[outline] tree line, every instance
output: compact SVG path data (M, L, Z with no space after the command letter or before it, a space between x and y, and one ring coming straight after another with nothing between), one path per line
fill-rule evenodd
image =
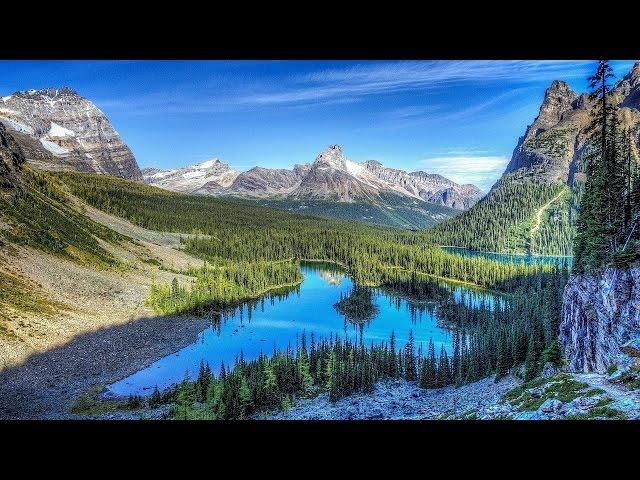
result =
M561 364L561 355L557 342L562 292L568 275L568 268L564 266L551 273L540 274L530 281L538 288L524 287L502 297L504 301L489 297L476 298L471 303L455 300L452 290L432 285L431 291L438 299L438 314L451 329L452 345L448 350L443 343L438 350L433 342L416 345L412 332L404 345L400 346L393 331L388 341L367 346L360 340L342 339L336 335L321 339L302 333L296 346L274 351L270 356L262 354L257 359L245 360L241 352L233 366L221 364L216 376L209 366L203 363L195 380L187 377L179 384L165 392L156 391L149 400L150 404L173 403L173 417L184 419L242 419L258 416L262 413L291 407L297 400L325 393L332 402L355 393L372 393L377 381L400 379L415 382L423 388L440 388L452 385L459 386L492 375L498 380L510 372L519 369L526 380L536 377L546 363Z

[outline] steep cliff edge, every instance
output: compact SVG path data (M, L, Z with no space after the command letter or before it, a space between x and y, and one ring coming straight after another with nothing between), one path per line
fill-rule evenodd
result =
M559 339L569 363L569 369L575 371L604 373L615 367L621 373L632 367L640 367L640 264L627 269L606 268L599 276L572 276L565 289L563 299L562 320Z

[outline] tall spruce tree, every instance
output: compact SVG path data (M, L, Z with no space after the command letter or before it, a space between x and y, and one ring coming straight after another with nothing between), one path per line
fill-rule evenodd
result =
M611 94L610 82L613 77L612 70L607 60L600 60L593 76L589 77L590 96L595 103L592 113L592 121L586 131L593 134L583 156L585 167L586 179L580 201L580 210L576 226L576 233L574 247L574 272L579 273L589 273L602 267L614 260L619 252L624 247L631 215L630 148L628 137L621 128L618 109Z
M411 329L410 329L407 343L404 350L404 355L405 359L404 363L405 369L405 379L409 381L413 381L417 380L417 374L415 353L414 340L413 333Z

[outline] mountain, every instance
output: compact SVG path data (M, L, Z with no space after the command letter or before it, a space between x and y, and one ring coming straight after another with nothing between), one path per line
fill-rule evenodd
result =
M579 194L584 181L583 156L589 149L591 134L587 128L591 121L593 102L586 93L578 95L565 82L555 80L546 91L537 117L519 139L504 173L486 197L465 213L436 227L432 233L435 240L443 244L460 246L480 250L521 253L571 255ZM640 125L640 61L635 63L630 72L617 82L609 96L610 101L620 106L621 127L630 129L633 140L632 156L639 159Z
M22 148L28 161L38 167L50 170L76 170L107 174L141 181L142 176L134 156L128 146L124 143L107 118L92 102L80 96L74 90L64 87L60 89L49 88L38 90L28 90L0 98L0 120L10 131Z
M243 197L313 200L327 200L343 202L365 201L370 202L380 201L382 194L395 194L460 210L468 209L482 197L482 191L473 185L460 185L440 175L419 171L408 173L402 170L389 168L374 160L358 163L351 161L344 155L340 146L334 145L319 154L311 164L296 164L292 170L266 168L257 166L239 174L217 159L212 174L212 181L216 182L215 188L203 188L202 176L195 172L203 172L205 164L169 170L149 168L143 170L144 181L149 184L180 192L238 196ZM218 181L218 176L224 176L225 182Z
M443 205L460 210L466 210L472 206L483 196L483 192L477 187L471 184L460 185L438 174L431 174L421 171L408 173L402 170L385 167L379 162L371 160L363 163L366 169L380 179L395 187L398 192L410 195L431 203Z
M439 175L422 172L408 173L402 170L388 168L374 160L358 163L349 160L338 145L333 145L320 153L312 163L296 164L292 170L267 168L256 166L247 171L239 173L220 162L203 164L169 170L150 168L142 170L144 181L148 184L180 192L222 196L233 198L238 201L254 203L277 208L343 219L354 219L387 225L415 228L422 228L451 217L475 204L484 194L474 185L460 185Z
M217 159L213 159L202 163L182 168L166 170L162 170L154 168L146 168L142 170L142 177L145 182L155 186L183 193L208 193L212 194L220 190L230 186L238 175L238 172L233 170L226 164Z
M7 131L4 125L0 122L0 187L7 188L13 188L19 185L21 174L20 168L25 161L24 154L17 143Z

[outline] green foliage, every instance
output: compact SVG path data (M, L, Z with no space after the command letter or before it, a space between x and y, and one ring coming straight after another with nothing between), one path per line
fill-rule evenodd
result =
M104 389L104 385L101 385L80 394L74 401L69 411L74 414L86 416L93 415L98 415L115 411L127 408L127 402L114 400L106 401L98 399L98 394Z
M393 227L403 228L420 229L435 225L439 219L452 217L460 213L459 211L445 206L424 202L410 202L396 195L387 195L383 197L384 204L377 204L354 202L341 202L309 199L305 200L273 199L233 199L235 202L268 207L308 215L316 215L321 217L345 220L354 220Z
M549 266L533 266L505 264L483 258L466 258L445 252L432 243L431 233L396 230L349 222L310 217L254 206L232 203L210 197L182 195L112 177L67 172L57 175L74 193L94 206L124 217L141 226L157 230L200 234L184 238L185 251L214 263L222 259L237 262L269 262L294 259L310 259L330 261L342 264L359 285L381 285L401 279L416 272L444 278L450 278L488 287L509 290L528 275L551 270Z
M8 270L8 268L0 261L0 268L5 271L0 271L0 336L11 336L10 331L5 322L11 320L16 314L31 313L36 313L42 315L52 315L61 310L66 308L64 305L46 298L32 285L17 274Z
M588 384L571 379L565 375L559 375L554 377L544 379L538 378L532 381L528 381L506 393L503 398L518 408L519 411L526 411L537 410L547 399L557 399L564 403L569 402L582 395L584 390L588 388ZM534 396L528 391L534 388L541 388L543 393L539 396Z
M585 397L591 397L604 394L607 392L604 389L600 388L593 388L588 390L582 395Z
M562 366L562 353L559 344L557 340L550 343L542 352L542 364L550 363L558 367Z
M298 263L293 261L264 262L234 262L219 260L213 265L205 263L202 268L190 268L184 273L195 278L190 286L180 286L176 278L173 279L171 286L153 283L146 301L147 305L164 314L185 313L194 313L201 314L211 310L219 310L259 296L270 290L292 286L300 282L302 278Z
M570 158L572 152L570 148L573 142L568 142L566 138L574 138L577 132L572 129L551 129L543 132L525 142L524 146L530 149L538 150L547 155L558 158Z
M555 206L557 202L553 202L554 210L545 214L542 224L530 242L530 232L534 224L537 210L559 194L565 187L561 185L552 185L519 178L515 172L505 176L496 184L491 192L471 209L454 218L439 224L431 229L429 237L437 244L462 247L480 251L512 253L529 253L545 255L571 255L573 230L564 207ZM558 231L549 226L559 227Z
M510 294L504 297L497 296L491 301L484 298L471 307L462 302L446 301L439 306L439 314L445 324L454 326L457 331L453 349L452 364L453 383L458 384L472 382L493 374L499 379L516 366L525 363L525 374L528 380L534 378L538 373L541 366L540 361L545 350L554 351L553 343L557 341L558 330L561 317L561 299L568 275L567 268L563 267L555 273L528 276L529 283L512 290Z
M334 306L336 310L347 318L351 322L357 324L362 324L368 322L374 318L378 312L378 308L373 302L371 289L367 287L363 287L355 285L349 295L345 296L341 293L340 300Z
M297 398L326 391L332 402L356 392L371 392L376 381L388 377L388 363L399 356L390 356L388 345L381 345L368 347L333 337L316 342L312 340L310 350L306 346L306 339L295 351L288 347L285 351L275 350L270 357L263 355L249 362L239 359L229 372L223 371L216 377L209 373L201 374L196 382L185 380L162 397L162 401L174 403L173 416L178 419L208 418L213 419L247 419L260 412L290 409ZM206 378L208 384L206 396L201 402L195 393L202 378ZM311 362L321 365L319 369L310 369Z
M72 207L70 202L60 185L50 173L27 170L24 176L24 188L14 190L11 194L0 192L0 219L11 227L4 232L6 239L14 243L33 247L48 253L96 268L112 268L118 266L118 261L102 247L97 239L114 244L122 242L126 237L92 221Z
M625 266L639 259L640 253L637 242L640 238L640 204L636 193L640 190L640 177L632 146L634 139L630 131L622 128L617 105L610 96L609 78L613 76L611 68L606 60L601 60L596 73L589 79L593 97L597 100L592 112L593 120L587 131L594 132L583 159L583 168L587 174L581 200L574 249L574 272L579 273L592 273L608 265Z

